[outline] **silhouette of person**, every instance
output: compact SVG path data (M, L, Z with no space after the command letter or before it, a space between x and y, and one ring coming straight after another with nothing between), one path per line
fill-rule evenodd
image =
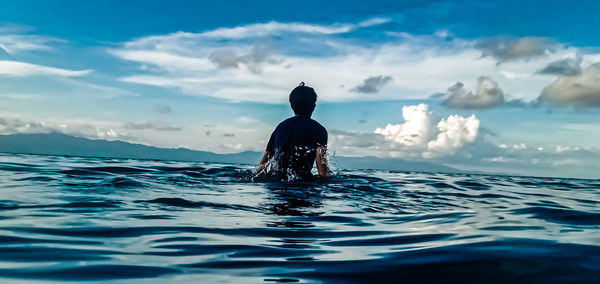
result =
M317 95L313 88L306 86L302 81L300 85L293 89L289 97L289 101L292 109L295 115L281 122L275 129L270 137L259 168L259 174L273 174L285 179L311 179L313 176L311 172L313 165L316 162L319 177L327 177L329 173L326 159L327 131L321 124L310 118L316 106Z

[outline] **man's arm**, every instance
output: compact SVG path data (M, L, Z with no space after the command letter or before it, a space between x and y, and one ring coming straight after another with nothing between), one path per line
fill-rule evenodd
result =
M263 156L260 162L260 164L259 168L258 173L262 173L265 169L266 163L270 160L272 156L270 152L269 151L265 151Z
M326 157L326 147L322 146L318 146L316 150L316 164L318 172L320 177L328 177L329 175Z
M273 156L275 145L274 147L275 133L277 129L277 127L272 133L267 144L265 151L261 160L258 172L259 174L264 172L266 169L267 163Z

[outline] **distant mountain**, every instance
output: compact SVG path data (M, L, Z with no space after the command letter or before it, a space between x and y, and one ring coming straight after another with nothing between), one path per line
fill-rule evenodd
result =
M212 152L202 151L197 151L184 148L169 149L130 143L121 141L94 140L57 133L50 134L24 134L0 135L0 152L13 153L57 155L92 157L128 158L139 159L171 160L172 161L193 161L227 163L255 163L260 160L262 153L248 151L234 154L217 154Z
M182 161L212 162L221 163L257 164L263 153L250 151L232 154L220 154L204 151L199 151L182 148L161 148L119 141L95 140L83 138L57 133L48 134L22 134L0 135L0 152L9 153L34 154L92 157L125 158ZM335 160L339 168L356 169L372 169L429 172L462 172L459 170L445 166L432 163L391 158L363 157L349 157L337 156Z

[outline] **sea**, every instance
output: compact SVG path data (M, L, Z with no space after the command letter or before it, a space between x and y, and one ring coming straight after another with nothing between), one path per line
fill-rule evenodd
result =
M476 174L462 174L340 169L325 182L258 180L254 178L255 166L208 163L10 154L0 154L0 283L60 282L101 283L255 283L278 282L317 283L600 283L600 180Z

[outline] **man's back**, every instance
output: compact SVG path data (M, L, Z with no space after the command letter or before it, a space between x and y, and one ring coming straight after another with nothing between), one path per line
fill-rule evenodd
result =
M300 85L293 89L289 96L290 106L294 112L295 116L285 120L278 125L272 134L267 145L265 152L260 162L259 173L274 173L289 180L299 178L303 179L312 177L311 171L316 159L317 163L317 169L320 177L327 177L329 173L326 160L327 131L324 127L314 120L310 118L316 106L317 95L313 88L306 86L302 81Z
M282 175L286 175L291 172L299 176L304 177L311 175L311 170L315 160L317 148L327 146L327 132L325 128L307 115L297 115L287 119L279 124L273 132L267 145L266 151L273 154L277 162L278 174Z

